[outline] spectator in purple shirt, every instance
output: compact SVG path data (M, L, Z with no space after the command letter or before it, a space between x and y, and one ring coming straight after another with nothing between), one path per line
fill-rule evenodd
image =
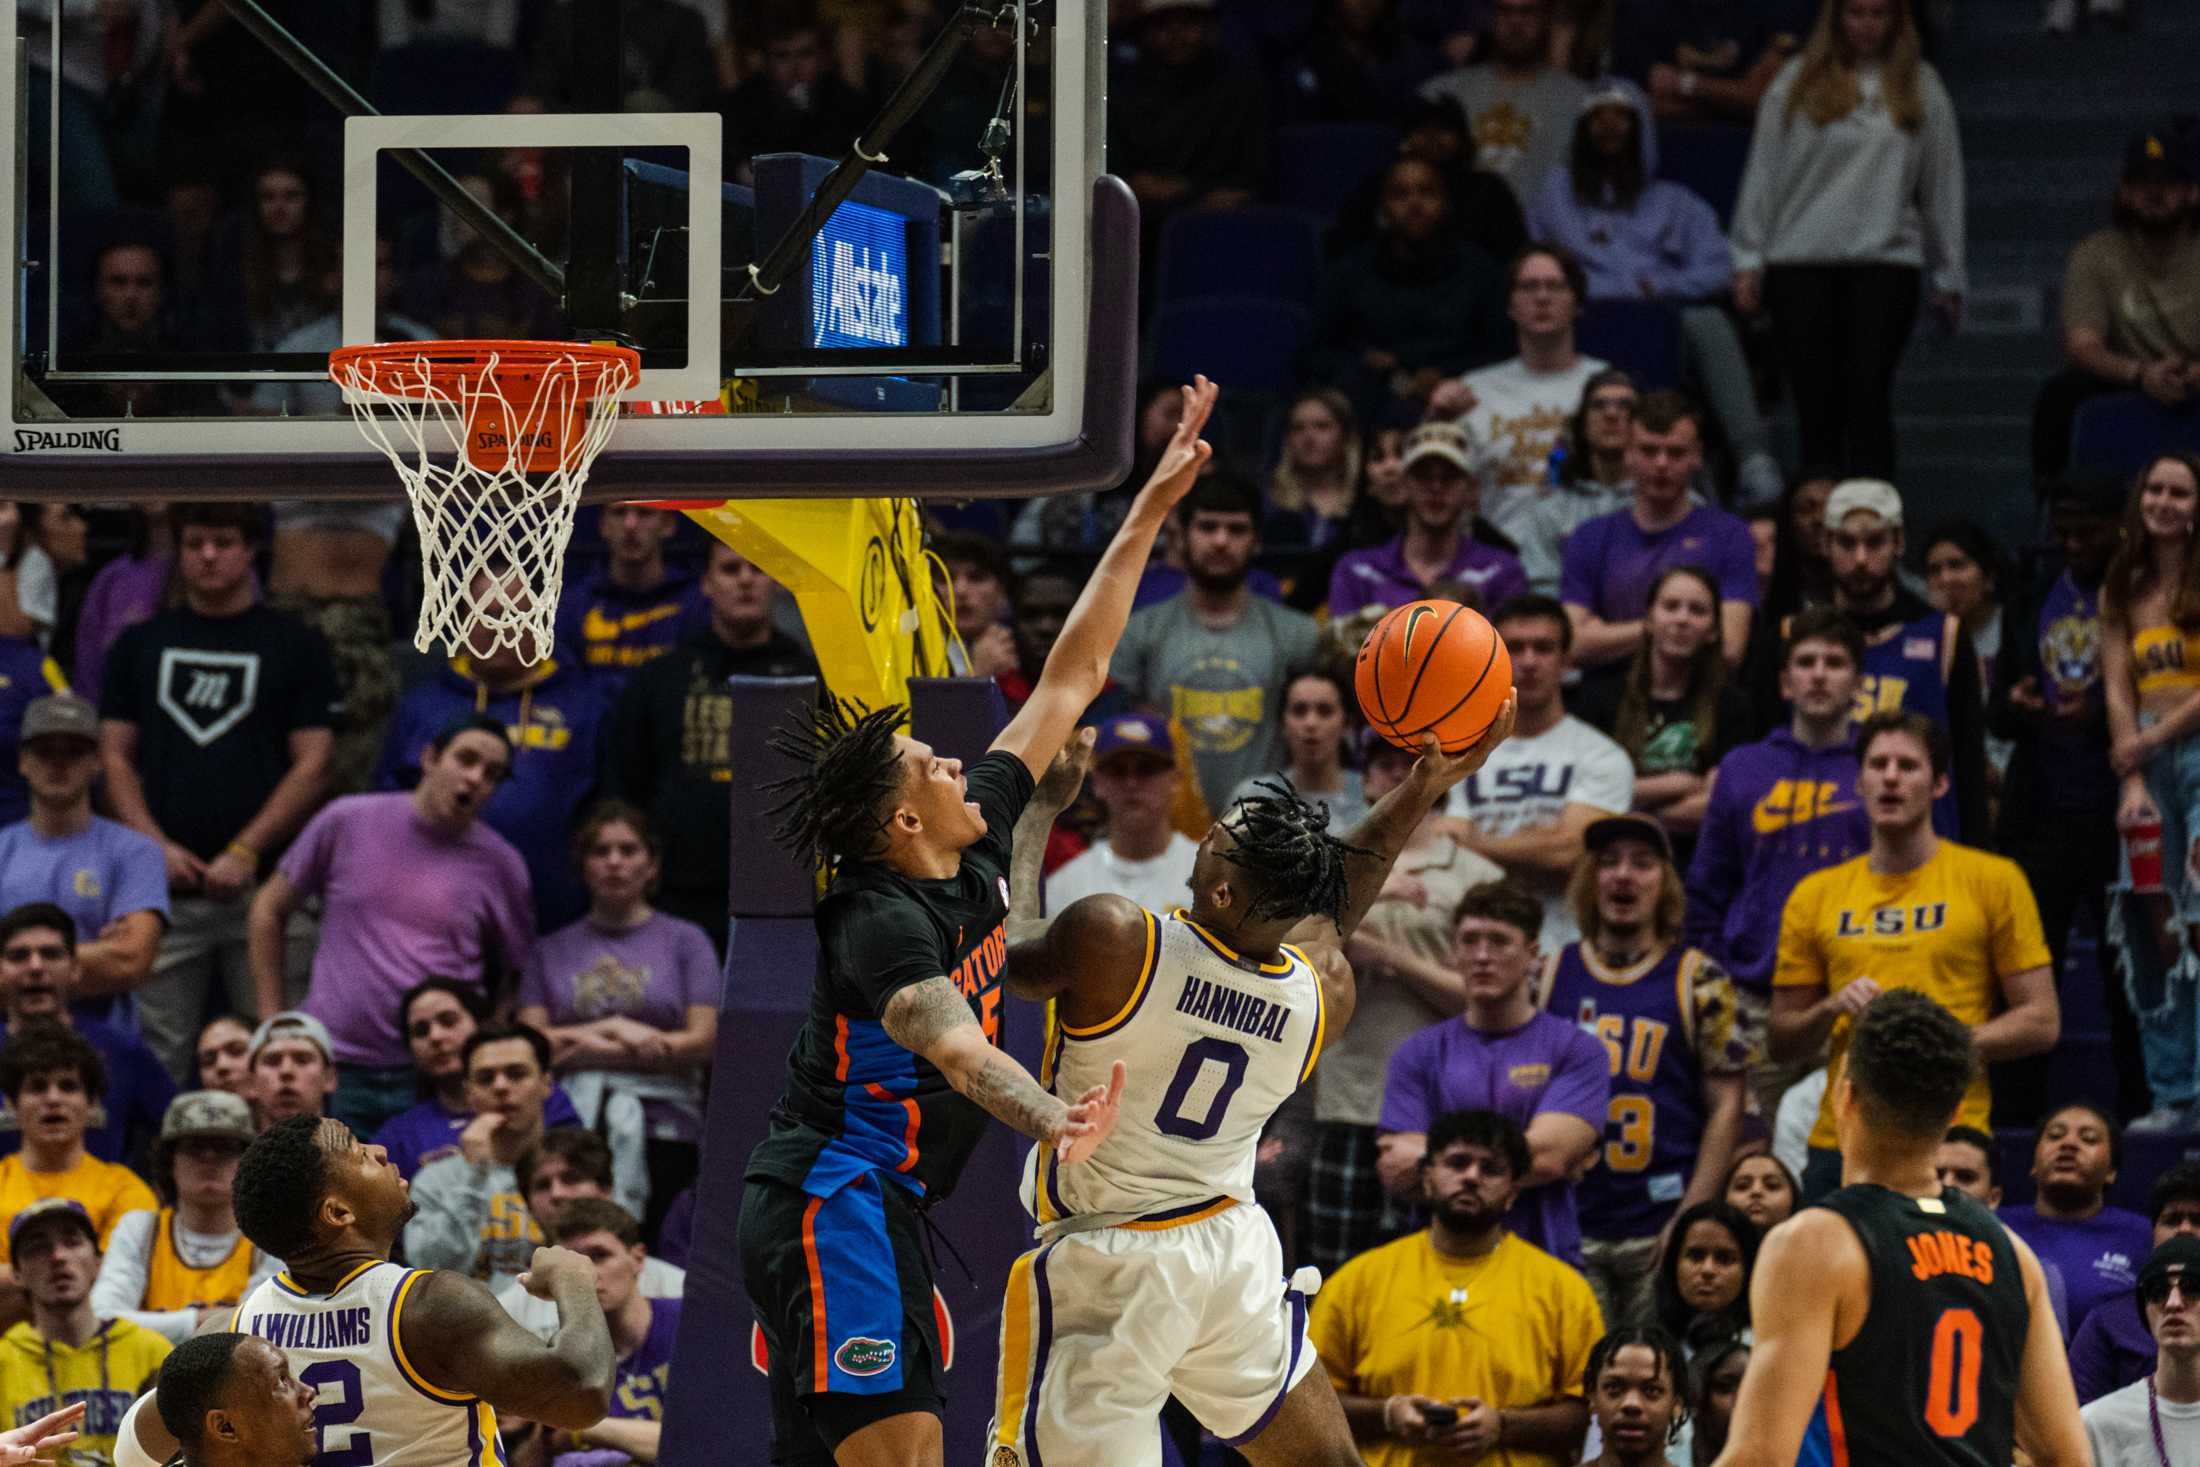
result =
M1624 663L1639 646L1650 593L1659 576L1672 565L1694 564L1710 572L1722 597L1722 639L1729 666L1738 664L1748 643L1752 618L1760 599L1753 540L1745 522L1723 510L1691 500L1691 490L1702 465L1703 412L1677 392L1648 393L1637 402L1627 455L1633 498L1631 506L1588 521L1574 531L1563 551L1560 596L1575 624L1576 663L1588 670Z
M159 845L146 835L93 813L91 790L99 770L98 715L90 701L61 692L31 702L23 717L19 766L31 792L28 818L0 829L0 911L47 900L65 910L77 925L77 1015L117 1022L136 1033L129 993L149 980L170 910L166 861Z
M520 980L518 1019L548 1035L564 1092L574 1100L583 1125L601 1126L610 1141L624 1194L633 1196L646 1185L651 1233L674 1195L696 1177L703 1114L700 1071L714 1050L721 983L718 964L708 936L699 926L653 909L648 899L660 870L661 848L643 812L612 800L596 806L581 822L573 847L591 903L587 916L544 937Z
M2031 1171L2038 1190L2033 1206L2003 1208L1999 1215L2006 1226L2029 1244L2045 1263L2051 1261L2061 1268L2067 1286L2070 1332L2080 1329L2096 1305L2119 1308L2135 1286L2137 1273L2153 1247L2152 1230L2146 1218L2107 1204L2106 1195L2123 1161L2123 1138L2117 1123L2104 1109L2086 1101L2072 1101L2049 1115L2038 1135Z
M492 985L528 962L536 942L534 912L524 860L507 841L479 821L480 812L510 767L511 747L503 721L478 715L448 724L422 751L420 781L411 792L341 797L316 815L254 898L249 919L249 949L261 1012L270 1017L282 1007L281 937L284 920L310 895L323 897L322 928L303 1009L328 1026L338 1064L339 1090L331 1113L361 1135L370 1135L417 1098L411 1056L397 1022L399 996L424 977L444 975Z
M2146 1378L2157 1366L2157 1346L2141 1311L2113 1298L2087 1316L2072 1339L2069 1354L2072 1374L2081 1405ZM2200 1237L2200 1161L2184 1161L2166 1170L2156 1182L2150 1197L2151 1238L2154 1249L2176 1236Z
M1604 1130L1611 1087L1603 1044L1565 1019L1539 1008L1528 986L1543 922L1542 901L1509 879L1469 889L1454 911L1454 943L1466 993L1465 1015L1424 1029L1401 1044L1389 1064L1378 1128L1378 1171L1386 1188L1401 1198L1416 1198L1428 1130L1434 1118L1455 1109L1493 1109L1522 1127L1530 1145L1531 1167L1506 1224L1521 1237L1578 1268L1582 1263L1581 1235L1572 1182L1593 1160Z
M1479 486L1471 471L1472 443L1465 431L1449 421L1423 424L1406 439L1402 465L1407 484L1407 520L1404 532L1386 545L1345 554L1332 572L1328 603L1330 616L1343 617L1371 604L1395 608L1429 596L1471 590L1485 613L1528 588L1525 574L1509 543L1478 519Z
M169 503L153 500L132 508L131 542L124 553L107 562L92 579L77 613L75 645L70 678L74 690L96 704L101 700L106 661L113 644L124 630L148 619L160 609L171 588L177 537Z
M489 1004L479 986L444 977L430 977L414 985L400 1000L400 1024L425 1096L419 1103L388 1121L373 1138L408 1180L426 1163L458 1152L460 1135L476 1114L467 1103L463 1053L466 1041L489 1017ZM545 1127L576 1126L579 1119L563 1092L554 1089L544 1108Z

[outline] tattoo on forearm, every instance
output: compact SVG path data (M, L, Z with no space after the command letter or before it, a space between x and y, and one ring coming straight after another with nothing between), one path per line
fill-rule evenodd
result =
M962 1088L966 1097L1006 1124L1034 1140L1053 1140L1058 1134L1067 1108L1059 1099L1040 1087L1020 1065L1000 1054L990 1054Z
M882 1024L891 1039L912 1053L925 1054L946 1033L959 1025L976 1023L967 1000L950 979L943 975L903 988L890 999L882 1016Z

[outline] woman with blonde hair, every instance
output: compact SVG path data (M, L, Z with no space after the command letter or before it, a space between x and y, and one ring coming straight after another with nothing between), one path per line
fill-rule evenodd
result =
M1964 175L1954 108L1936 70L1924 60L1911 0L1826 0L1808 46L1778 72L1762 99L1732 228L1736 305L1746 315L1769 309L1780 360L1797 404L1804 461L1837 465L1850 475L1891 477L1894 467L1892 381L1919 307L1922 275L1929 269L1933 311L1949 331L1958 325L1965 282Z
M2120 951L2154 1109L2130 1130L2175 1130L2200 1122L2200 928L2200 711L2200 554L2193 537L2200 512L2200 458L2165 452L2146 465L2126 506L2122 544L2109 566L2101 592L2101 674L2109 721L2111 766L2122 783L2117 817L2124 844L2124 876L2110 895L2109 936Z
M1315 388L1301 392L1288 409L1281 458L1271 472L1262 541L1268 548L1324 547L1341 534L1351 515L1360 485L1362 450L1359 421L1348 398L1333 389Z

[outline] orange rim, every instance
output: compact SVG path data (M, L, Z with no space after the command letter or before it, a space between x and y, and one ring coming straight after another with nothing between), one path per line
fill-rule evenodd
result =
M484 373L501 387L530 389L545 375L574 363L598 367L592 378L584 372L579 385L582 402L600 395L612 367L623 365L630 386L640 373L640 354L632 348L588 342L541 342L517 340L476 339L377 343L341 347L329 354L330 373L338 382L385 396L425 398L431 389L446 393L464 390ZM350 367L352 383L342 375ZM397 380L384 380L386 370Z

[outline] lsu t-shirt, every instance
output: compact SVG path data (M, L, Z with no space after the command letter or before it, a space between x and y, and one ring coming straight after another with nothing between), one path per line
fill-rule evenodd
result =
M1981 1025L1995 1013L2003 979L2052 962L2035 901L2020 868L2003 857L1942 839L1933 858L1912 871L1893 875L1873 872L1868 854L1808 876L1794 889L1782 921L1774 986L1837 991L1852 981L1869 976L1885 991L1915 989L1936 1000L1967 1025ZM1844 1018L1831 1037L1827 1093L1810 1137L1811 1147L1836 1147L1832 1106L1851 1030ZM1974 1077L1956 1117L1957 1123L1986 1128L1991 1092L1983 1066Z
M1579 718L1568 715L1542 733L1530 736L1516 734L1496 748L1483 768L1453 789L1447 813L1466 817L1485 835L1500 836L1556 824L1569 804L1580 804L1615 814L1631 807L1634 782L1633 764L1620 745ZM1544 952L1552 952L1580 936L1560 884L1538 887L1545 908L1540 943Z
M32 1172L20 1154L0 1159L0 1264L9 1261L4 1234L16 1215L37 1201L57 1197L75 1200L85 1207L98 1234L102 1252L116 1226L126 1214L137 1210L158 1211L159 1203L149 1187L126 1167L87 1155L73 1167L63 1172Z
M1324 1284L1312 1301L1309 1335L1336 1389L1379 1398L1406 1392L1446 1400L1465 1395L1509 1409L1540 1404L1562 1397L1583 1398L1587 1356L1604 1331L1599 1306L1580 1273L1508 1232L1483 1258L1461 1259L1439 1254L1426 1229L1352 1259ZM1437 1467L1462 1460L1444 1449L1385 1438L1359 1444L1370 1467ZM1487 1460L1505 1467L1567 1467L1572 1458L1508 1448L1491 1453Z

